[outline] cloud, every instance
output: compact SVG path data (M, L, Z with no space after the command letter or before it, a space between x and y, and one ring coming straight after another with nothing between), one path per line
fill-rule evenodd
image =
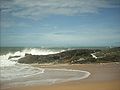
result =
M27 18L37 20L44 18L50 15L62 15L69 16L85 14L90 13L98 13L99 11L99 9L104 8L114 8L118 6L119 6L120 3L119 0L109 0L111 1L107 0L1 0L1 7L2 13L7 14L18 17Z
M1 30L6 30L12 28L30 28L32 26L23 22L17 22L9 20L1 20Z

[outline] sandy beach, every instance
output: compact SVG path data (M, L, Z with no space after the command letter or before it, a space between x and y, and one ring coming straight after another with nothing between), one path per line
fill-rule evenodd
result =
M120 0L0 0L1 7L0 8L0 90L120 90Z
M47 65L43 64L45 65L36 64L32 65L35 67L48 68L56 68L61 69L65 68L69 69L84 70L89 72L92 74L89 77L81 80L71 81L57 84L49 85L34 85L23 87L19 86L21 87L10 88L5 90L120 90L120 63L102 63L100 64L72 64L74 65L64 64L53 65L51 64L49 65L45 64Z

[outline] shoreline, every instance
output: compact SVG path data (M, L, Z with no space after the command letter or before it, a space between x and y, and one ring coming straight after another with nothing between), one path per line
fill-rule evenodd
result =
M45 68L62 69L67 68L65 69L81 70L90 72L92 74L89 77L84 79L71 81L66 82L58 83L51 85L34 85L22 87L18 87L6 89L4 90L120 90L120 85L119 87L120 81L120 63L118 62L112 62L114 63L109 63L93 64L70 64L72 65L68 64L59 64L55 65L51 64L47 65L46 64L42 65L36 64L31 65L35 67Z

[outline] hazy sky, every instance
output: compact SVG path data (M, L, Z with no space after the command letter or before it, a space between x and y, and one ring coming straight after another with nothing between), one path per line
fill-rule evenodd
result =
M0 0L1 6L1 11L0 15L1 19L1 32L0 30L1 38L1 46L54 46L119 46L120 44L120 0Z

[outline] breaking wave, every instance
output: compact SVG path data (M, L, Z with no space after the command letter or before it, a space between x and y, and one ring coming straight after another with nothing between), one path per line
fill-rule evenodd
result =
M6 54L4 55L0 55L0 64L1 62L0 66L3 67L8 66L12 66L16 64L17 64L17 60L25 56L25 54L39 55L43 55L52 54L58 53L63 51L65 50L57 50L51 49L53 50L49 49L45 49L33 48L27 48L20 51L17 51L13 53L14 52L10 51ZM9 58L12 57L14 58Z

